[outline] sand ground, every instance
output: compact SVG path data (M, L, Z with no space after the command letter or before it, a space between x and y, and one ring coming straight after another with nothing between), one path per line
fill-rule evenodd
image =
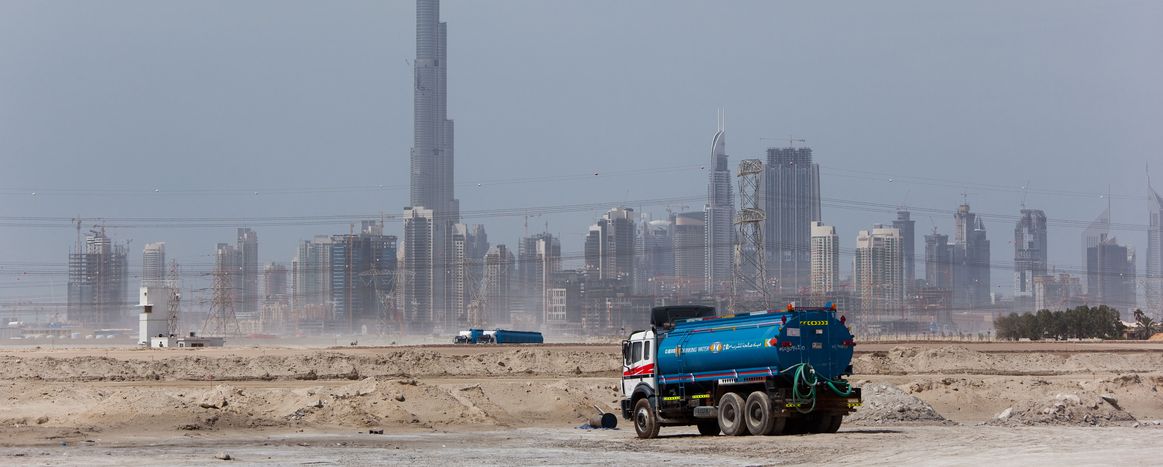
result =
M927 427L876 417L845 425L838 434L770 437L700 438L689 428L663 428L661 440L636 440L630 428L609 431L576 429L597 405L612 410L618 405L619 347L610 345L367 347L318 349L261 347L155 351L125 348L0 348L0 464L156 464L162 455L169 464L205 464L223 450L242 462L293 464L445 464L469 459L478 464L586 463L593 464L660 462L683 465L844 463L962 465L986 461L1005 464L1068 462L1072 464L1153 463L1163 457L1163 426L1153 423L1163 419L1163 343L1046 343L1016 344L880 343L858 346L853 382L890 384L955 423ZM996 418L1009 408L1014 417ZM374 428L388 434L368 434Z

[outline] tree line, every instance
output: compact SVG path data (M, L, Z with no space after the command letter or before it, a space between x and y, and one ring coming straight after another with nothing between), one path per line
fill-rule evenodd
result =
M1126 328L1120 319L1118 311L1105 305L1090 307L1083 305L1075 308L1059 311L1041 310L1035 313L1025 313L1020 315L1015 313L995 319L994 324L998 338L1011 340L1026 339L1036 340L1045 339L1086 339L1090 338L1109 339L1122 339Z

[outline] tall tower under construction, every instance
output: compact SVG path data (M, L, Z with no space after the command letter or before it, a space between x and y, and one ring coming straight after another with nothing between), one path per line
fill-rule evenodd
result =
M413 316L430 315L428 323L412 323L426 328L438 323L451 325L453 316L448 305L451 292L450 264L448 252L452 251L452 227L459 222L459 202L454 196L454 180L453 121L447 118L447 24L440 21L440 0L417 0L416 57L414 64L414 140L410 155L411 165L410 206L415 209L426 209L432 211L431 237L432 247L424 249L405 249L405 256L425 254L427 258L406 258L405 264L428 264L438 270L429 272L432 281L426 284L414 283L430 290L414 290L421 295L432 297L431 312L421 313Z
M124 245L116 245L106 234L102 226L91 231L82 244L79 240L75 251L69 255L69 272L67 314L68 320L88 326L103 327L124 325L130 322L131 316L128 289L128 277L127 250Z

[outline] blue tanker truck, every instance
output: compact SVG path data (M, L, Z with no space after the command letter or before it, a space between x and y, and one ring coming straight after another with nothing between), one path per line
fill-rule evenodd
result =
M622 344L623 366L621 410L624 418L633 422L639 438L655 438L662 426L697 426L701 435L768 435L836 432L844 417L861 404L861 392L842 379L852 373L853 336L832 304L822 308L795 308L716 316L714 308L701 306L658 306L651 311L651 330L635 331Z
M542 333L534 331L521 331L497 329L492 331L484 331L484 335L481 338L481 343L510 344L542 344L544 341Z
M519 331L498 329L494 330L485 330L474 328L465 331L461 331L454 338L454 343L459 344L542 344L544 341L542 333L534 331Z

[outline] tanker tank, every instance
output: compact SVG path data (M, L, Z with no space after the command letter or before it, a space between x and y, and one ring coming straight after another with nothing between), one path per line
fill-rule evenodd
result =
M835 312L827 309L811 309L800 311L769 311L730 316L695 318L676 322L673 328L661 335L658 344L658 366L659 382L663 384L687 382L713 378L776 374L796 364L807 363L820 375L830 379L836 379L851 371L850 365L853 354L853 336L841 320L835 318Z

